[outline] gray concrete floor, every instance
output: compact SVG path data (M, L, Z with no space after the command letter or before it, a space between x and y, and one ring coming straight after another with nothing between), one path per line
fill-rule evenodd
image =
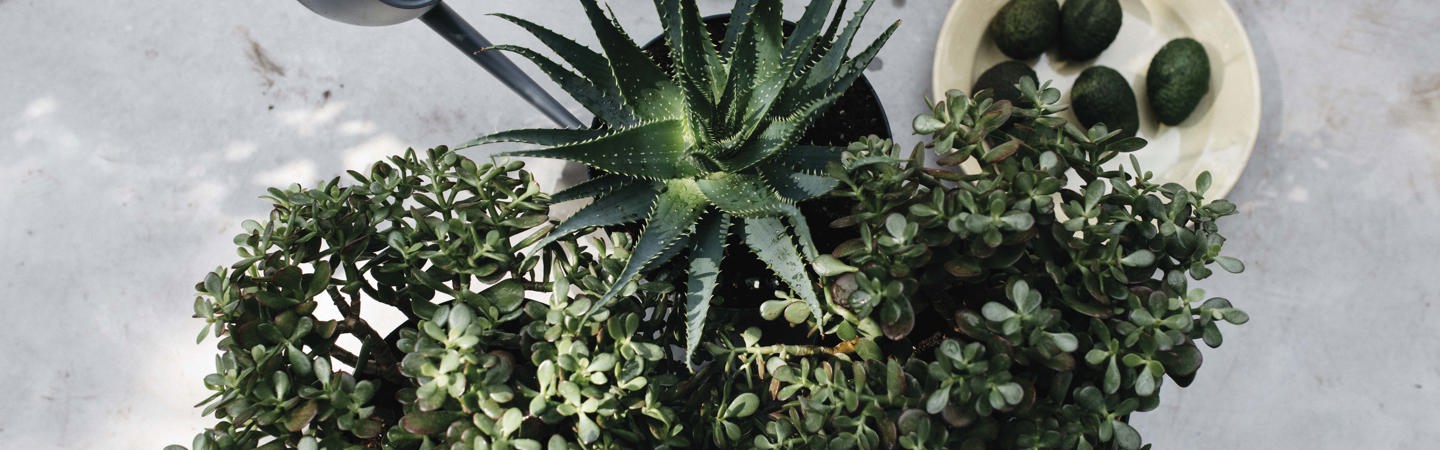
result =
M151 449L186 442L209 422L190 406L207 395L200 379L212 369L213 343L193 344L201 323L189 318L193 285L206 271L235 259L230 241L243 219L264 216L263 187L330 178L402 149L458 143L486 131L544 125L548 122L418 23L382 28L359 28L325 21L292 2L232 2L73 0L0 0L0 275L0 429L0 449ZM1226 346L1208 353L1198 379L1190 389L1165 388L1162 408L1134 419L1145 437L1160 449L1339 449L1432 448L1440 432L1440 316L1433 310L1440 267L1440 61L1440 6L1427 0L1232 0L1255 48L1263 82L1264 121L1254 156L1231 197L1242 213L1226 222L1229 252L1248 261L1246 274L1209 279L1203 286L1248 310L1252 323L1227 330ZM891 17L906 22L870 73L898 130L906 130L928 90L933 40L949 2L882 0L871 15L870 36ZM452 2L496 42L532 42L485 13L507 10L580 36L584 26L574 2ZM647 0L611 1L633 35L650 36L659 30ZM702 1L705 12L721 12L724 0Z

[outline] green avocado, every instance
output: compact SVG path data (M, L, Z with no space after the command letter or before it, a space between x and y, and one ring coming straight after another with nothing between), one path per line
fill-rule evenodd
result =
M1185 120L1193 111L1209 90L1210 67L1208 57L1203 45L1190 38L1180 38L1171 41L1161 48L1150 64L1147 75L1147 91L1149 104L1159 121L1168 125L1177 125Z
M982 73L973 86L972 92L976 93L989 88L993 93L993 98L997 100L1007 100L1018 106L1031 106L1022 98L1019 90L1016 86L1021 78L1028 77L1033 81L1038 79L1036 72L1027 64L1021 61L1010 60L995 65Z
M989 32L999 49L1006 55L1015 59L1029 59L1044 53L1054 42L1060 27L1060 8L1057 0L1009 0L999 11L990 23Z
M1134 136L1139 128L1139 122L1136 98L1128 83L1120 73L1108 67L1096 65L1086 69L1078 76L1071 90L1071 104L1073 112L1084 127L1088 128L1098 123L1103 123L1111 130L1120 129L1123 136Z
M1113 42L1119 31L1124 16L1118 0L1066 0L1061 11L1060 52L1063 57L1077 62L1095 58Z

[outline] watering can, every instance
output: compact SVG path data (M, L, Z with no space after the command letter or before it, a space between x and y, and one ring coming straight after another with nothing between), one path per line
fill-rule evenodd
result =
M493 45L473 27L440 0L298 0L303 5L322 16L344 23L366 26L382 26L398 24L418 18L435 31L560 126L579 129L583 124L504 55L496 51L483 51Z

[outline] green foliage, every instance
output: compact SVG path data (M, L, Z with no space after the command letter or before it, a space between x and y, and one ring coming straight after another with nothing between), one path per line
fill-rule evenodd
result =
M1218 322L1245 323L1249 318L1222 298L1206 299L1203 291L1189 287L1188 280L1208 277L1214 264L1234 273L1244 269L1238 259L1219 255L1224 240L1215 221L1236 211L1228 201L1204 201L1209 174L1196 179L1197 192L1173 183L1158 184L1131 159L1131 170L1110 167L1111 160L1142 147L1145 141L1097 127L1085 131L1056 117L1060 92L1024 79L1017 87L1032 108L1016 108L1007 101L992 101L986 91L973 99L955 90L915 121L917 132L928 134L941 168L922 168L918 156L905 161L892 143L875 139L855 144L830 171L842 184L835 194L855 201L853 214L835 223L859 228L859 238L840 245L831 255L856 270L833 278L833 305L846 320L836 328L879 328L887 338L914 348L904 365L921 386L923 400L908 406L921 409L937 429L948 430L947 446L981 445L1008 448L1140 448L1140 435L1124 421L1132 413L1155 408L1163 378L1188 386L1202 362L1197 340L1214 347L1222 342ZM948 167L971 161L980 169L964 173ZM917 317L930 318L931 324L917 324Z
M979 159L976 173L924 167L920 152L905 160L894 143L874 138L853 144L828 169L840 187L829 195L851 200L851 213L833 224L857 229L859 237L815 258L823 317L801 296L782 291L760 305L758 322L725 310L696 316L696 291L712 288L675 275L716 270L717 241L696 246L689 268L647 270L626 281L638 243L623 233L581 242L572 236L546 237L548 201L519 163L478 164L443 148L391 158L343 187L335 180L312 189L270 190L275 209L266 223L247 221L237 240L240 262L205 276L194 312L220 340L216 371L204 380L217 393L202 403L220 421L193 441L194 449L285 448L475 449L480 448L1141 448L1140 434L1125 422L1131 414L1156 408L1164 378L1188 385L1202 363L1197 341L1220 346L1219 322L1244 323L1249 317L1226 300L1189 287L1188 279L1208 277L1213 264L1238 273L1244 264L1222 254L1216 219L1236 212L1229 202L1202 200L1209 177L1197 179L1198 191L1150 182L1148 173L1107 168L1107 162L1144 144L1100 129L1082 130L1054 117L1059 92L1024 82L1018 87L1037 107L1025 109L953 92L915 122L945 165ZM410 320L389 336L380 335L360 313L394 307ZM767 343L764 335L797 326L827 337L803 343ZM696 345L699 370L690 371L691 357L669 349ZM339 343L346 334L362 343L356 352ZM601 303L618 284L624 301ZM332 318L316 311L327 301L337 310ZM726 229L724 220L700 226Z
M200 403L218 423L193 438L191 449L580 449L683 448L838 449L1146 448L1127 418L1156 408L1164 379L1187 386L1202 364L1198 341L1215 348L1223 342L1219 323L1243 324L1249 317L1224 298L1209 298L1189 281L1209 277L1213 266L1239 273L1245 265L1222 253L1217 219L1236 213L1231 202L1204 199L1210 176L1197 178L1194 191L1175 183L1158 184L1131 159L1129 170L1111 163L1146 143L1097 126L1086 131L1059 118L1061 92L1025 79L1016 86L1029 108L953 91L913 123L927 139L907 157L893 142L872 138L852 144L817 173L806 172L812 152L799 146L743 171L712 171L679 163L655 166L685 176L650 178L613 173L554 197L598 196L593 205L559 226L547 221L551 201L518 162L477 163L444 148L395 156L341 182L268 191L274 208L267 221L246 221L236 240L240 261L206 275L196 287L195 315L206 323L199 338L217 337L216 370L203 381L216 394ZM618 28L596 27L609 58L585 53L518 19L576 66L578 80L599 86L608 72L617 91L596 90L595 103L640 85L689 94L686 77L638 73ZM708 307L729 233L737 233L789 288L760 303L757 312ZM859 236L832 248L812 248L792 203L817 194L845 202L849 212L827 219ZM662 135L631 134L612 128L597 130L533 130L508 133L542 145L571 146L565 139L586 134L587 144L608 139L663 156ZM742 1L741 18L715 55L740 60L735 48L791 48L762 38L768 3ZM690 117L643 121L665 102L633 107L622 101L603 118L635 120L631 130L674 121L691 140ZM737 76L733 66L713 66L703 51L694 66L706 68L714 96L739 89L718 79ZM581 230L645 219L645 232L580 238ZM408 320L385 334L369 323L377 309L394 309ZM693 13L693 4L657 1L666 22ZM776 181L774 167L801 188L793 196ZM667 27L672 42L701 39ZM684 251L689 264L659 264ZM938 167L926 166L925 149L934 151ZM969 161L979 169L961 173L953 167ZM806 60L819 67L832 52ZM592 19L607 19L588 1ZM775 196L746 195L774 187Z
M241 261L207 275L197 287L196 316L206 322L201 339L213 332L222 353L205 384L216 393L201 403L220 422L194 438L192 449L303 448L346 449L687 447L689 417L675 408L690 400L682 384L685 366L668 352L683 329L676 285L661 274L627 286L622 296L635 300L595 306L628 261L630 244L623 233L583 245L567 237L529 255L548 230L548 200L519 162L479 164L441 147L422 154L413 151L377 164L366 174L351 172L352 184L343 187L337 179L314 188L271 189L274 211L266 222L247 221L236 240ZM387 336L369 325L377 308L398 310L409 320ZM344 336L360 341L358 349L344 345Z
M401 411L376 409L394 399L376 399L376 394L414 385L411 350L396 347L362 317L362 308L395 308L413 321L448 316L450 326L475 333L449 332L441 349L473 352L479 342L474 333L492 337L496 325L519 317L522 299L518 284L540 259L520 257L514 249L530 245L548 228L545 196L519 163L478 164L440 147L422 156L413 151L374 165L368 173L351 172L353 185L341 186L338 178L315 188L271 189L266 198L275 205L268 222L245 221L245 232L235 238L241 261L210 273L197 287L195 314L207 322L201 338L211 331L220 338L216 372L204 380L216 394L205 401L205 413L222 420L213 430L196 437L194 448L280 448L286 445L339 448L378 442L394 431ZM465 383L427 366L420 405L432 406L434 388L462 391ZM462 358L467 365L494 362L470 353ZM447 353L442 372L455 371L456 356ZM340 344L342 336L361 342L358 350ZM323 303L334 308L334 314L317 314ZM442 297L449 306L435 306ZM266 437L279 438L259 446Z
M616 299L626 285L687 249L695 256L722 243L730 232L740 232L762 260L806 301L814 317L824 316L807 265L818 255L796 203L826 193L835 182L812 172L838 156L838 149L803 146L798 141L806 129L851 86L895 29L897 22L854 58L847 53L872 0L865 0L843 30L839 25L846 1L820 0L811 2L788 35L782 32L781 0L736 1L724 39L711 40L694 0L655 0L669 57L665 67L652 60L593 0L581 0L604 54L531 22L510 16L499 16L522 27L563 58L570 68L527 48L496 46L531 60L604 124L598 129L513 130L478 138L473 144L508 141L536 144L544 148L511 153L515 155L565 159L580 162L604 173L597 179L557 195L557 199L594 198L594 202L561 225L550 240L593 227L645 222L631 257L616 283L592 306L598 310ZM691 263L690 336L685 346L687 356L697 350L718 271L719 253Z

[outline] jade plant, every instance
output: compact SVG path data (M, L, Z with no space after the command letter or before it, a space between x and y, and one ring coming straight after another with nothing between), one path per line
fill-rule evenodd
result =
M582 230L638 222L644 225L622 273L593 307L598 309L617 299L642 273L659 267L683 252L689 252L687 311L690 328L684 351L690 356L698 347L719 274L727 236L734 232L819 317L824 314L808 265L823 265L797 203L823 195L836 183L818 172L839 155L838 149L800 144L801 135L855 82L897 26L898 21L855 57L847 53L873 0L865 0L842 30L840 25L847 1L812 0L787 36L783 31L781 0L742 0L735 3L723 39L712 40L693 0L655 0L670 63L667 69L656 63L592 0L581 1L603 51L603 55L545 28L514 16L499 16L524 28L568 62L573 71L530 49L512 46L495 47L530 59L594 115L601 125L590 129L527 129L496 133L477 139L473 145L514 140L544 147L509 154L563 159L584 163L602 176L555 195L555 201L593 198L593 202L557 227L550 240Z
M517 140L547 147L520 154L573 158L597 168L600 178L551 197L519 161L477 161L448 148L408 152L317 186L270 189L271 216L246 223L235 240L240 260L206 275L196 287L195 313L221 352L204 384L216 393L200 404L218 423L194 437L190 449L303 449L962 448L1136 449L1146 447L1128 417L1155 408L1166 379L1183 387L1196 379L1202 350L1222 344L1221 323L1246 323L1245 312L1190 285L1218 268L1240 273L1243 263L1224 254L1218 219L1236 213L1233 203L1206 198L1208 174L1188 186L1158 182L1127 155L1146 143L1097 126L1085 130L1063 119L1060 91L1024 78L1016 87L1025 108L979 93L948 92L912 123L923 140L908 153L894 142L874 136L835 150L806 147L793 141L794 114L749 116L749 105L721 101L745 48L759 49L771 2L741 2L728 36L716 46L708 97L690 99L681 47L697 15L692 2L657 1L677 66L673 71L621 70L637 48L591 1L584 1L607 51L605 58L515 17L576 67L570 90L585 102L611 105L594 130L523 130L494 134L479 141ZM732 231L782 279L750 316L706 308ZM847 47L858 17L841 32L835 22L787 73L773 111L834 53L820 47ZM844 206L823 221L855 238L826 248L810 240L794 205L812 197ZM598 92L601 73L651 76L653 91L625 94L635 81L609 81L619 92ZM553 202L595 196L593 204L559 224L548 219ZM679 91L678 117L648 116L649 100ZM863 53L816 82L833 89L839 73L862 68ZM406 320L393 330L376 327L377 310L397 311ZM749 166L735 162L754 141L771 147ZM815 2L796 28L829 14L830 2ZM731 114L758 122L753 130L726 128ZM644 231L604 227L639 220ZM797 331L810 337L798 342L772 337ZM621 164L604 155L633 153L632 164ZM512 47L555 74L540 56ZM698 105L726 113L695 117ZM683 254L688 264L660 264Z
M837 225L858 227L861 237L834 248L832 254L854 270L824 280L839 322L831 325L839 339L855 339L855 349L870 348L868 359L900 364L908 383L902 388L872 380L871 392L889 394L884 410L869 415L882 444L897 442L903 448L1141 448L1141 437L1126 421L1131 414L1156 408L1165 377L1184 387L1193 380L1202 362L1198 342L1214 348L1223 343L1219 323L1243 324L1249 317L1224 298L1208 298L1188 280L1208 278L1216 265L1232 273L1244 270L1240 260L1220 254L1224 242L1216 221L1235 212L1235 205L1223 200L1205 201L1210 176L1202 173L1191 190L1177 183L1158 183L1130 157L1128 170L1114 160L1146 144L1099 125L1086 131L1058 117L1060 92L1026 78L1016 85L1029 109L992 99L989 90L972 97L953 90L914 121L915 132L926 135L939 167L925 167L921 147L905 160L894 143L874 139L857 143L829 173L841 182L834 194L854 201L854 214L836 219ZM952 167L971 160L979 170L959 171ZM899 441L887 441L891 427L901 429Z

